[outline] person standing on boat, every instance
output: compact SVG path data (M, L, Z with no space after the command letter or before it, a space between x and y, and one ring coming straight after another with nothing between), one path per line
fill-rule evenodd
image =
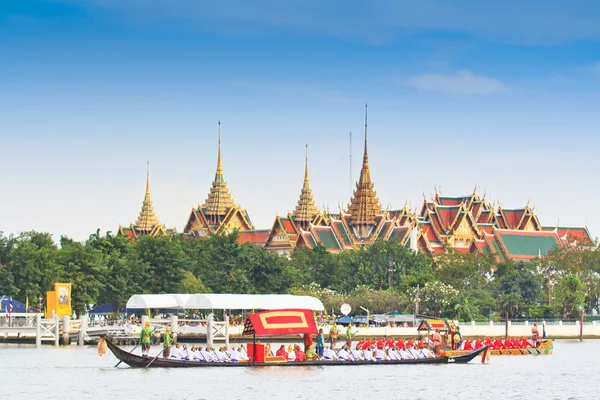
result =
M538 329L537 324L538 323L534 322L532 330L532 347L538 347L539 333Z
M316 352L321 359L323 357L324 347L324 337L323 330L322 328L318 330L320 331L316 337Z
M352 324L348 324L346 331L346 346L349 348L353 347L352 346Z
M311 333L305 333L303 338L304 340L304 351L307 352L309 347L313 344L312 335Z
M142 329L140 333L140 341L142 348L142 356L147 357L148 357L148 353L150 349L152 331L150 328L150 322L146 321L145 325Z
M462 346L462 342L463 340L462 335L460 331L460 327L457 326L456 329L456 333L455 331L453 337L454 349L457 350L461 350Z
M163 346L164 348L163 353L163 357L167 359L170 357L170 352L173 340L170 334L170 329L168 326L165 328L165 332L163 338Z
M435 329L434 333L431 336L432 343L434 347L434 352L437 356L439 354L441 347L443 344L439 329Z
M334 321L333 323L329 333L330 337L330 343L331 347L335 347L337 343L337 339L339 332L339 328L338 328L336 323Z

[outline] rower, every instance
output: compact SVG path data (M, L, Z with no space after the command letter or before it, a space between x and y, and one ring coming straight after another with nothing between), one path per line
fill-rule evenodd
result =
M296 344L295 346L296 360L297 361L302 361L306 360L306 354L301 350L300 346Z
M420 353L425 357L423 358L436 358L426 346L420 349Z
M375 357L376 361L385 361L390 359L389 357L382 348L378 348L375 353Z
M388 351L388 355L390 360L401 360L401 358L398 352L398 349L396 345L395 345L389 350Z
M214 362L212 355L201 347L200 346L198 351L199 351L201 360L199 361L206 362Z
M230 358L231 362L239 362L240 360L244 360L244 357L239 350L241 349L241 348L237 350L234 348L233 347L230 353Z
M412 359L416 358L407 350L406 344L399 352L400 357L404 360L408 359Z
M418 351L417 346L417 344L413 344L415 345L411 348L408 348L407 351L412 355L414 359L423 358L424 358L424 355Z
M363 352L364 354L364 360L367 361L375 361L375 359L373 356L373 350L372 346L370 346Z
M347 351L347 346L343 346L338 353L338 359L341 361L354 361L351 354Z
M170 359L180 360L184 358L184 356L182 352L181 346L178 342L173 349L173 350L170 355Z
M222 347L215 351L219 362L228 362L232 361L230 359L224 351L224 347L223 349Z
M364 359L363 352L361 349L361 346L357 344L356 348L351 351L352 356L354 360L362 360Z
M324 360L328 360L331 361L333 360L337 360L338 358L334 350L330 346L326 346L328 347L325 347L323 356Z

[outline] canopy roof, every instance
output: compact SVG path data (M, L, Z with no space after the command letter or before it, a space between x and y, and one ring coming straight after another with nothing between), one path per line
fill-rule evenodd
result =
M126 308L131 309L160 308L201 309L211 309L244 310L259 309L266 310L290 308L315 310L316 311L324 310L324 306L320 300L311 296L297 296L285 294L253 295L243 294L141 294L134 295L128 300Z
M298 334L303 333L317 334L317 328L310 309L279 309L275 311L266 311L250 314L246 320L242 335L254 334L259 335Z

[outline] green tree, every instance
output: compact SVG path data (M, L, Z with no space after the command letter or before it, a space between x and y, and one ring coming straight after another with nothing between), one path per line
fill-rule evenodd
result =
M554 301L552 306L555 312L563 319L570 318L578 318L582 308L585 303L585 286L576 275L568 275L559 280L554 290L555 301Z

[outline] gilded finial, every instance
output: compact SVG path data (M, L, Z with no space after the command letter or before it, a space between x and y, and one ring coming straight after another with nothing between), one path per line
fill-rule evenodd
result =
M148 196L150 195L149 180L149 159L147 162L147 173L146 190L146 196Z
M305 162L305 176L304 180L305 184L309 182L308 167L308 143L306 143L306 147Z

